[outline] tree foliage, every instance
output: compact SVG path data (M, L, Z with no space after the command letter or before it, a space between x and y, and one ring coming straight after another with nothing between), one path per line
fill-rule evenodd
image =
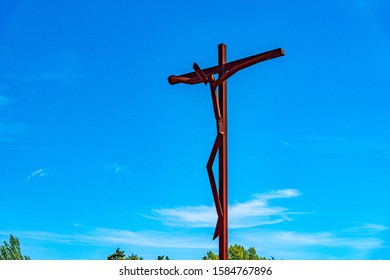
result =
M20 243L18 239L12 235L10 235L9 242L4 241L4 245L0 245L0 260L30 260L30 258L31 257L22 255L20 247Z
M125 251L120 250L120 248L117 248L115 252L107 257L108 260L143 260L143 257L142 257L137 256L139 255L133 254L126 256ZM159 256L157 256L157 260L169 260L171 259L167 256L163 255Z
M267 260L267 258L258 255L254 247L245 248L241 245L236 244L229 246L228 252L228 259L231 260ZM137 255L133 254L126 256L125 252L117 248L114 254L108 256L107 260L143 260L143 258ZM203 260L219 260L219 255L209 250L203 258ZM169 256L161 255L157 256L157 260L170 260ZM275 259L272 256L271 259Z
M258 256L254 247L249 247L249 249L245 249L242 245L238 245L237 244L229 246L228 253L228 259L231 260L266 260L267 258L259 256ZM219 260L219 256L213 252L209 250L203 258L203 260Z
M169 260L171 259L167 256L163 255L162 256L158 256L157 259L158 260Z
M219 256L213 252L209 250L203 258L203 260L219 260Z
M115 252L107 257L108 260L143 260L143 258L138 256L138 255L133 254L126 256L124 251L120 250L120 248L117 248Z

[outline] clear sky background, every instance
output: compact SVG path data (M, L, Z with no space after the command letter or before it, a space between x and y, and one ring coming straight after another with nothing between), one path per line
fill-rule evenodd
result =
M230 243L256 247L259 255L281 259L390 259L390 21L390 2L385 0L267 1L4 1L0 4L0 241L7 240L10 233L20 238L23 253L34 259L104 259L117 248L151 259L164 254L173 259L201 259L209 249L218 252L218 241L212 241L216 216L205 166L216 134L209 89L203 85L169 85L166 77L191 72L193 61L205 68L217 64L217 44L226 43L228 61L282 47L286 56L258 64L235 74L228 80L229 118L229 165Z

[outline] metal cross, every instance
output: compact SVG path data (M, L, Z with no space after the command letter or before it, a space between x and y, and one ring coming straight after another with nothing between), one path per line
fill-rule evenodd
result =
M263 61L283 56L284 52L281 48L226 63L226 45L221 43L218 47L218 66L210 67L202 70L195 62L193 65L194 72L189 73L178 76L169 75L168 80L171 85L180 83L191 84L197 84L203 82L205 85L209 84L210 88L217 130L217 135L206 167L208 174L218 218L213 238L213 240L219 237L219 260L228 260L228 189L227 184L228 180L227 171L227 79L240 70ZM219 156L219 188L217 188L212 168L217 152ZM218 80L213 76L218 73ZM216 91L218 87L218 94Z

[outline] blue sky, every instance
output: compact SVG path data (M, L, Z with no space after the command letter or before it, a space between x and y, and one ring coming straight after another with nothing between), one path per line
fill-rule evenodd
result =
M217 44L226 43L228 61L281 47L285 50L286 56L258 64L235 74L228 82L229 116L229 192L230 220L229 243L255 247L260 255L282 259L390 259L390 113L390 43L389 2L382 0L300 1L143 1L5 1L0 5L0 187L1 193L0 240L7 240L10 233L20 238L23 252L33 259L104 259L118 248L151 260L164 253L174 259L201 259L208 250L218 251L217 241L212 241L216 216L205 166L216 134L209 89L202 85L168 85L167 76L191 72L193 62L207 68L217 63Z

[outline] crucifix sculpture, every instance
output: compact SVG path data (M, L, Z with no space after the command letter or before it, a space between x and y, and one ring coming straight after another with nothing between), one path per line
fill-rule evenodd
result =
M228 260L228 220L227 163L227 79L240 70L263 61L283 56L284 52L281 48L226 63L226 45L221 43L218 47L218 66L210 67L202 70L195 62L193 65L194 72L189 73L178 76L169 75L168 80L171 85L179 83L192 84L204 83L205 85L209 84L216 123L217 133L207 165L207 170L212 191L214 201L218 218L214 233L213 240L219 237L219 260ZM217 187L214 175L212 168L217 152L219 156L219 187ZM218 74L217 80L213 75Z

